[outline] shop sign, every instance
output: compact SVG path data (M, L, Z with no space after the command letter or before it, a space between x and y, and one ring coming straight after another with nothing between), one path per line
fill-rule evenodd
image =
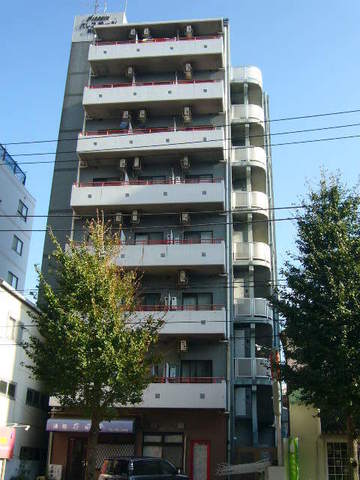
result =
M15 428L7 427L0 427L0 459L11 459L13 456L15 441L16 433Z
M47 421L46 430L53 432L81 432L79 433L89 432L91 425L90 419L79 419L57 418L52 418ZM100 433L134 433L134 420L114 420L112 421L104 421L100 423Z

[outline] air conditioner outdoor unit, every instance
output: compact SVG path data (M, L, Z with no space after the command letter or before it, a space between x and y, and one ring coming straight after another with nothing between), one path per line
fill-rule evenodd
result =
M147 39L151 37L151 33L149 28L147 26L145 29L144 27L143 34L143 38Z
M131 113L130 112L125 110L124 112L123 110L122 119L123 121L127 121L128 119L130 122L131 117Z
M192 67L191 63L186 63L184 67L185 78L188 80L192 80Z
M185 339L181 339L179 345L180 352L187 352L188 350L188 341Z
M87 161L83 160L80 160L80 168L87 168L88 166L88 165Z
M188 156L184 156L180 161L181 168L184 170L188 170L190 167L190 163L189 158Z
M129 39L131 40L136 39L136 37L137 33L135 28L131 28L130 32L129 33Z
M185 36L188 38L192 38L194 33L193 27L191 25L187 25L185 31Z
M140 222L140 218L138 210L133 210L131 214L131 222L134 224L136 224Z
M124 170L126 169L127 165L127 159L123 158L119 160L119 169Z
M178 283L181 285L187 285L188 283L188 277L186 271L182 270L180 272L179 270Z
M119 212L115 214L115 222L121 224L123 223L123 214L120 212Z
M135 157L134 160L133 165L133 169L136 170L140 171L141 169L141 162L139 157Z
M145 123L147 119L147 113L145 109L143 109L139 111L138 115L138 119L141 123Z
M134 68L135 67L129 66L128 66L126 70L126 76L131 79L132 79L135 73Z
M190 214L186 212L181 212L180 217L180 222L183 224L189 224L190 222Z
M190 123L192 119L192 114L191 107L184 107L183 112L183 117L184 123Z

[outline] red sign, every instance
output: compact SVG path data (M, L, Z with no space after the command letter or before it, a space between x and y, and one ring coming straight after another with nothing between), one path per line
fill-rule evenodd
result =
M5 427L0 427L0 459L10 459L14 456L13 455L15 443L15 439L16 433L15 428Z

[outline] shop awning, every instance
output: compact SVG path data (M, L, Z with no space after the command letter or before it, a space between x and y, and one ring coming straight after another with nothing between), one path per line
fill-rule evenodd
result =
M87 419L52 418L47 420L46 430L52 432L89 432L91 424L91 420ZM100 423L100 429L101 433L134 433L134 420L129 420L125 419L121 420L104 421Z

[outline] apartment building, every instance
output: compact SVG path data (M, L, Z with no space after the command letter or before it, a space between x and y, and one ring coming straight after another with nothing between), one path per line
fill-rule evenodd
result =
M24 289L26 270L31 239L32 217L35 207L35 200L28 191L25 186L26 180L26 175L4 147L0 143L0 182L1 186L0 199L0 229L3 230L0 236L0 277L4 279L14 288L20 290Z
M33 480L37 475L45 473L47 437L45 430L49 399L43 392L41 384L36 380L30 377L30 373L23 364L29 361L20 343L29 340L29 335L35 333L29 325L33 322L28 312L38 313L36 306L17 292L4 280L0 279L0 430L1 446L3 447L6 440L6 433L10 431L15 435L15 442L13 456L7 460L0 460L0 470L2 474L2 479L7 480L25 475L29 480Z
M266 299L276 275L271 159L269 141L268 100L263 88L261 71L255 67L232 67L230 61L229 20L215 19L128 24L123 14L106 14L76 18L74 28L49 213L65 215L61 218L51 217L48 224L61 231L58 238L64 245L69 235L76 240L82 239L85 219L101 210L116 230L121 228L122 248L116 262L122 266L143 271L143 299L138 315L166 312L166 323L161 332L159 346L164 362L154 366L154 381L145 392L141 406L119 410L119 416L111 428L104 423L99 444L97 464L108 454L156 455L166 457L196 480L214 478L218 464L225 462L240 463L275 457L276 440L269 357L276 335L276 321ZM53 417L48 423L51 439L50 463L62 466L67 479L72 480L82 475L88 424L85 419L74 418L52 399ZM42 270L47 271L51 242L46 239Z

